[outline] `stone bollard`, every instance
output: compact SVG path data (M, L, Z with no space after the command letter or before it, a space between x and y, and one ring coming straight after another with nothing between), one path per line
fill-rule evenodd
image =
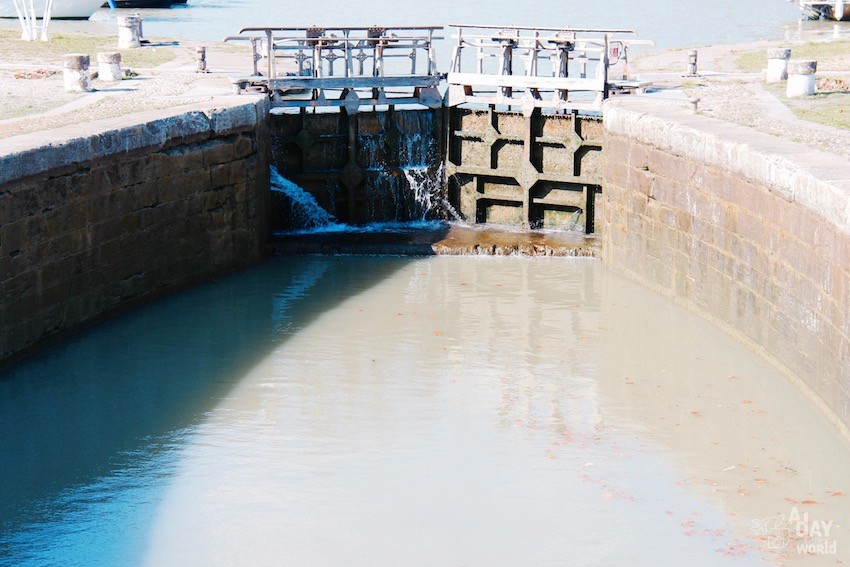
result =
M694 97L689 99L690 104L692 105L692 109L694 113L698 113L698 108L699 102L702 100L698 97Z
M815 74L817 67L817 61L797 61L789 64L788 79L786 93L786 97L791 98L805 96L810 96L815 94Z
M118 45L119 49L137 48L141 46L141 30L142 18L138 16L120 16L117 18L118 26Z
M196 73L208 73L207 67L206 56L206 47L200 46L196 48L196 60L197 62Z
M788 63L791 53L791 48L776 48L767 50L768 62L766 73L766 82L771 83L785 81L788 77Z
M698 57L698 52L695 50L690 50L688 58L688 76L694 77L698 75L697 65Z
M117 52L103 52L97 53L98 69L98 78L102 81L108 81L110 82L119 81L123 78L120 66L121 60L121 54Z
M63 72L64 84L64 88L66 92L84 92L91 91L90 62L89 56L85 54L67 54L63 56L64 60Z

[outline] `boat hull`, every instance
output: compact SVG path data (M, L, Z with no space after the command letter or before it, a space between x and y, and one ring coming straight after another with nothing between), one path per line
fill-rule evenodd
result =
M850 21L850 2L835 2L832 7L832 18L839 21Z
M52 15L52 19L87 19L95 12L99 9L104 0L54 0L54 5ZM17 18L17 14L13 0L0 0L0 18ZM45 0L33 0L34 5L37 17L41 18L44 12Z
M116 0L117 7L122 8L138 9L145 8L169 8L175 2L172 0Z

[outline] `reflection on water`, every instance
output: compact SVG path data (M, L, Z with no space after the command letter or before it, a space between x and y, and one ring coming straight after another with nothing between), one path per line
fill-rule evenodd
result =
M0 492L0 563L84 565L249 565L657 564L660 557L688 565L753 564L782 558L751 530L751 521L790 512L791 503L814 502L806 511L833 522L839 555L846 560L848 512L840 498L850 473L847 447L781 375L703 321L647 291L610 274L596 261L559 259L310 257L273 259L258 268L139 309L14 368L0 385L0 450L6 455Z

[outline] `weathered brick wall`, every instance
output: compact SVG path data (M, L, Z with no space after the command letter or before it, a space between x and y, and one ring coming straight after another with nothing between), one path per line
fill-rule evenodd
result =
M850 186L850 169L840 159L740 127L697 116L685 109L636 101L619 101L606 108L603 256L609 266L676 298L714 320L750 344L807 386L806 391L846 433L850 423Z
M241 98L237 101L218 101L218 107L160 111L0 141L0 363L11 361L60 336L122 310L223 273L257 262L262 257L267 236L268 154L265 101Z

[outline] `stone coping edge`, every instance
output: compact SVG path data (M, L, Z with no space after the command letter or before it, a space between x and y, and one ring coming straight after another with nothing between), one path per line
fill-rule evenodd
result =
M67 126L8 138L0 140L0 186L15 180L43 173L54 169L92 161L104 157L146 149L166 147L172 140L207 134L224 135L229 133L253 129L265 119L269 110L269 102L265 96L240 95L219 97L204 103L143 112Z
M747 179L764 186L791 202L796 202L830 223L846 234L850 234L850 165L843 158L793 142L759 132L747 127L695 114L690 109L665 101L623 97L607 101L604 108L604 126L609 132L651 145L656 148L740 175Z

